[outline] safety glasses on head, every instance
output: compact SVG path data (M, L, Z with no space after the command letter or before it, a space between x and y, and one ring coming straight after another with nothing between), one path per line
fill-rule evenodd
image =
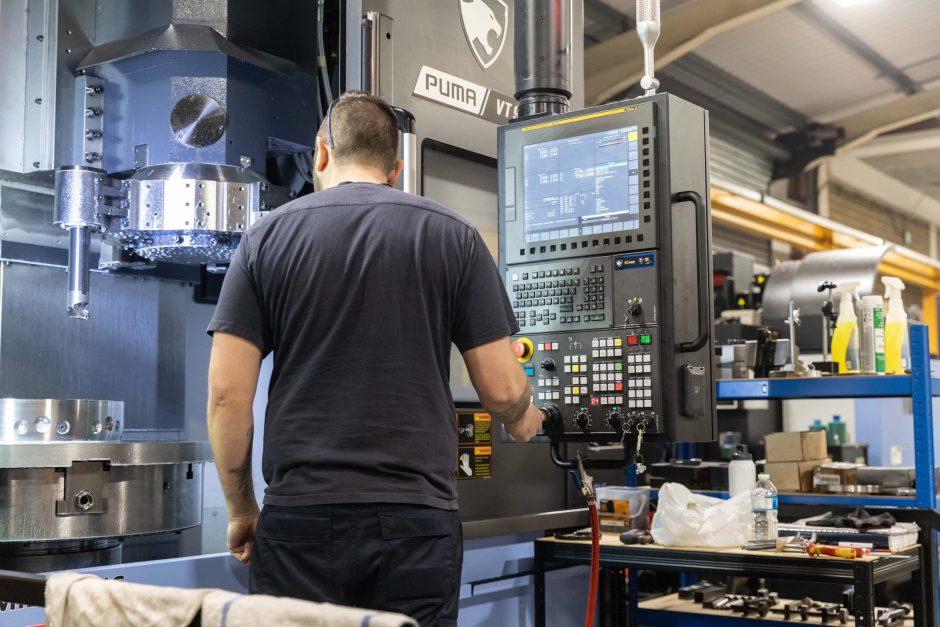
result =
M325 115L326 120L328 144L331 149L335 149L335 144L332 131L332 111L333 107L340 99L334 99L329 105Z

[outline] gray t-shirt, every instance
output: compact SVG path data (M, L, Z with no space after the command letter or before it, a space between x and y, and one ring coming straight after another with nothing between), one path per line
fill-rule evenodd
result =
M244 337L275 357L266 414L262 467L267 486L264 504L289 506L374 502L418 504L456 510L457 433L449 381L451 342L464 351L519 331L498 270L477 230L464 219L432 201L376 184L347 183L292 201L263 218L243 236L226 276L209 332L220 331Z

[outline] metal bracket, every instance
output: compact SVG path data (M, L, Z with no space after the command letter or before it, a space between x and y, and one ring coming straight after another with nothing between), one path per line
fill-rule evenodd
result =
M104 81L100 78L86 74L78 77L76 81L77 94L81 94L82 104L80 111L82 123L80 142L81 148L80 154L83 162L88 166L101 168L104 158L103 154L104 110Z
M106 462L73 462L71 466L64 469L64 485L63 500L56 502L56 516L67 516L93 514L104 514L107 510L107 500L104 495L106 485L104 473L110 470Z

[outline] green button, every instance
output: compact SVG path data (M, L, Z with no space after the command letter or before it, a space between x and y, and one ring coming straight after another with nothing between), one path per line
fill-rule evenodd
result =
M622 371L623 369L623 364L618 362L619 363L615 363L615 370L618 371Z
M651 342L651 336L649 335L641 335L640 338L640 343L643 344L650 344Z

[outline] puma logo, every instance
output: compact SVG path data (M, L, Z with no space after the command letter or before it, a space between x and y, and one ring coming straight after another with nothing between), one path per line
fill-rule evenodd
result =
M461 0L464 6L465 22L470 42L478 42L483 48L487 56L493 56L494 46L489 43L489 33L496 33L496 42L502 36L503 26L499 23L493 10L482 0Z
M484 0L459 0L461 17L466 35L471 48L478 61L485 70L498 58L503 46L508 18L508 7L503 0L491 0L491 4Z

